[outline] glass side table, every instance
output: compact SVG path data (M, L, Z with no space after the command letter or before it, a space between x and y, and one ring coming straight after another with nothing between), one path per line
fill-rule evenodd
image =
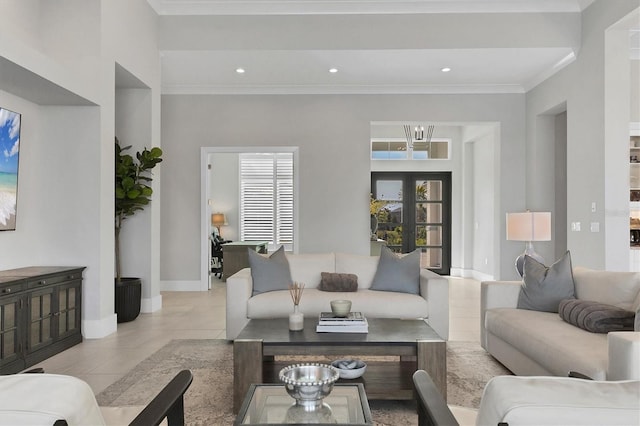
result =
M332 392L323 401L323 407L313 412L305 412L302 407L295 405L295 400L288 395L283 385L279 384L252 384L249 389L235 421L234 425L265 425L308 424L313 425L328 424L348 426L355 425L373 425L367 398L362 384L338 384L334 385Z

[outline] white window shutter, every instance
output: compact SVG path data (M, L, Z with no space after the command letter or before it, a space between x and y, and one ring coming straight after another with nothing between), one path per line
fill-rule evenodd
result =
M291 250L293 246L293 155L289 153L270 154L240 154L241 187L240 191L241 207L240 234L242 241L268 241L271 249L284 244L286 250Z

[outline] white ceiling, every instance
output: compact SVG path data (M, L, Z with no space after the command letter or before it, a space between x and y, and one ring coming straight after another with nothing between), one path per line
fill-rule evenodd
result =
M346 0L147 0L159 15L163 94L197 93L226 94L347 93L522 93L571 62L579 52L580 24L579 14L594 0L418 0L406 1ZM247 70L243 75L234 72L239 66ZM453 69L448 74L439 70L445 66ZM339 70L336 74L327 71L334 67Z

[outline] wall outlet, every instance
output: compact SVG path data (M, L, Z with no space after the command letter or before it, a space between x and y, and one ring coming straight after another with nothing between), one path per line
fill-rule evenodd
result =
M579 222L572 222L571 225L571 230L575 232L577 232L581 231L581 223Z
M590 231L593 232L599 232L600 230L599 226L599 222L592 222L590 225Z
M596 202L592 202L591 207L591 212L594 213L596 212Z

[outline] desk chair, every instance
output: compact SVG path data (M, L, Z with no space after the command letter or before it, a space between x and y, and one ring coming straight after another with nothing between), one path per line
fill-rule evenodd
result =
M211 240L211 271L217 278L222 279L223 271L223 245L233 241L223 239L216 235Z

